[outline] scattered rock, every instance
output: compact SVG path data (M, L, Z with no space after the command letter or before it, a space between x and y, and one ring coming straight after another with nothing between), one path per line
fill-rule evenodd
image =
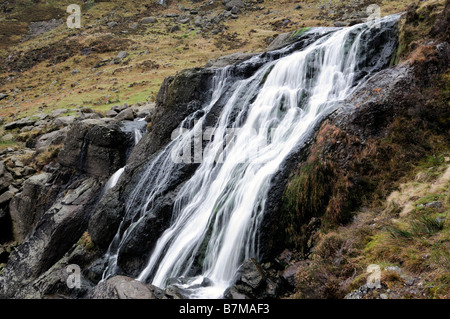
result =
M236 14L240 13L240 8L236 6L234 6L233 8L232 6L231 12L232 14Z
M109 28L113 28L119 25L118 24L118 23L114 21L110 22L109 21L107 25L108 27Z
M115 58L117 60L121 60L125 58L129 55L127 51L120 51Z
M13 198L14 194L12 192L8 191L6 191L6 192L0 195L0 206L6 204Z
M282 278L292 287L296 286L295 285L295 276L303 262L297 262L287 267L281 274Z
M111 110L115 111L115 112L119 113L124 110L128 107L127 104L123 104L125 105L116 105L111 108Z
M265 277L264 272L259 264L253 259L246 259L242 265L241 272L241 276L240 281L241 281L249 286L253 289L257 289L261 286L265 279Z
M157 19L154 17L146 17L142 18L140 22L143 24L152 24L157 22Z
M22 242L32 229L33 225L37 222L43 213L43 209L37 207L39 203L37 199L45 194L48 188L47 183L50 179L51 175L48 173L44 173L33 176L26 180L23 186L23 191L13 197L9 206L10 213L13 224L14 237L16 241Z
M105 116L111 118L115 117L118 113L114 110L108 110L110 111L105 112Z
M9 133L4 135L3 135L1 139L3 140L1 141L13 141L15 137L13 134Z
M434 201L424 204L418 205L419 208L430 208L439 209L443 207L442 202L438 201Z
M37 151L42 151L46 149L51 145L56 145L63 144L69 128L67 127L66 127L59 130L54 131L43 135L38 138L36 142L35 147Z
M179 25L175 25L173 26L169 29L170 34L171 33L173 33L181 30Z
M226 10L230 11L231 10L235 7L239 9L245 8L245 3L243 1L239 0L229 0L231 1L226 1L225 6Z
M348 24L346 22L342 22L338 21L339 22L335 22L334 25L336 27L346 27Z
M53 111L51 115L54 118L58 117L68 112L68 110L66 109L57 109Z
M398 273L402 272L401 271L401 268L398 266L388 266L387 268L386 266L384 270L387 271Z
M68 126L74 122L76 118L76 116L72 116L67 116L59 117L54 120L54 124L59 127L66 126Z
M14 121L6 124L4 127L5 130L10 130L18 128L20 129L27 126L33 126L36 122L37 120L33 118L24 118L17 121Z
M126 120L130 121L134 120L135 117L132 108L126 108L118 114L117 115L115 118L116 121L122 121Z

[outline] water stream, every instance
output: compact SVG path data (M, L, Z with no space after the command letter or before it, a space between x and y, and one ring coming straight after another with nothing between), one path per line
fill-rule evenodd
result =
M217 70L213 83L214 88L210 101L203 108L203 114L189 129L182 123L173 140L149 164L128 201L126 211L131 222L122 224L107 253L109 262L104 274L105 279L117 272L117 258L122 244L146 214L152 213L152 204L160 195L177 163L195 162L200 164L193 175L183 184L176 197L171 225L162 234L155 245L146 265L137 279L164 288L172 278L180 278L179 285L192 298L220 298L225 290L233 283L237 271L243 260L251 257L258 258L259 252L256 237L264 212L271 179L279 170L287 156L303 141L310 137L318 123L327 115L341 105L363 79L380 69L380 65L365 66L364 78L361 74L361 61L365 59L364 55L368 33L373 32L369 24L360 24L348 28L314 29L307 31L321 34L315 42L291 54L289 46L277 52L278 59L266 61L250 78L238 79L230 76L228 67ZM205 128L203 121L218 100L227 97L214 127ZM199 136L208 141L207 146L199 152L192 154L192 145ZM190 275L193 264L201 264L200 274L194 276ZM375 26L385 28L383 23L395 20L397 16L382 18L382 23ZM256 56L244 63L254 63L262 60L264 56ZM185 119L192 122L192 116Z

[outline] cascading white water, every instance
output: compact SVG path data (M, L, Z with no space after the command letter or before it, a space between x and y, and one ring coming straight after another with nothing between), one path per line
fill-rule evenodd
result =
M125 169L125 167L123 167L118 170L111 176L107 182L104 187L104 191L102 192L105 192L116 185L120 177L124 171Z
M125 167L121 167L123 168L118 169L109 179L105 185L102 192L102 196L111 188L113 188L117 183L119 179L123 173L125 169ZM142 130L139 128L135 128L133 129L134 141L134 145L137 145L138 143L141 139L143 135ZM145 119L139 119L136 121L140 122L145 121Z
M262 219L271 180L292 150L309 136L322 118L334 110L354 90L354 79L357 68L362 34L369 29L369 25L361 24L349 28L339 29L322 37L302 50L265 64L250 78L237 81L230 87L225 85L227 78L227 68L220 71L215 79L216 84L211 102L203 108L205 115L227 89L232 93L223 107L215 128L207 133L214 136L200 155L200 164L193 175L182 187L176 197L171 225L159 238L145 268L138 276L138 280L150 282L158 287L165 287L170 278L187 277L194 263L201 257L202 270L201 275L187 279L180 286L189 291L192 298L218 298L233 281L238 268L244 259L259 256L256 241L257 230ZM148 211L168 177L176 162L185 159L195 137L205 136L202 123L204 116L189 130L182 130L180 125L179 136L154 158L128 202L127 211L131 211L137 197L142 195L146 183L152 184L151 188L144 191L146 199L130 225L117 234L108 252L110 260L104 278L114 273L117 266L117 252L125 239ZM200 284L207 277L212 284L204 288ZM156 166L162 168L153 173Z

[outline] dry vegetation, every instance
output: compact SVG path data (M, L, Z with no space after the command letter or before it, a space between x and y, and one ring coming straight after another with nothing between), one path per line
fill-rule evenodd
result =
M413 179L400 185L399 189L391 193L385 202L371 207L366 207L357 213L353 222L346 226L342 226L330 231L323 231L318 235L317 244L309 262L304 264L297 273L297 298L312 297L334 297L341 298L351 291L365 284L370 274L366 271L369 264L378 264L382 271L381 281L382 289L373 291L364 298L379 298L383 292L390 298L449 298L450 276L450 153L446 152L438 156L431 156L424 161L414 170L415 174Z
M337 1L265 1L261 4L253 3L257 7L264 6L263 10L250 9L239 15L239 19L226 20L224 31L216 35L199 33L193 24L180 25L181 30L173 33L167 32L174 20L163 15L170 13L183 14L181 7L194 8L194 4L188 0L172 1L168 8L162 8L147 1L93 1L89 2L60 0L46 1L16 0L10 8L4 8L5 13L0 13L0 33L2 37L0 55L2 73L0 77L0 92L9 92L10 96L0 101L0 116L11 118L28 116L40 111L47 112L62 107L74 109L82 107L91 107L100 111L108 109L112 103L132 103L154 99L164 78L186 68L202 66L210 59L235 52L261 52L277 34L310 26L330 26L344 14L351 11L344 3ZM53 30L21 42L31 22L58 18L67 19L65 9L69 3L79 3L82 8L82 29L68 29L65 23ZM404 10L410 1L376 1L381 5L383 15ZM156 24L131 26L145 16L156 16L159 20ZM129 56L119 64L108 64L120 50L128 50ZM223 5L219 3L207 9L215 10L211 16L223 11ZM323 13L330 7L335 13L332 17ZM108 28L107 24L112 21L119 23L115 28ZM360 1L361 11L365 10L365 1ZM298 10L293 10L297 4L303 7ZM80 70L78 74L72 74L73 69ZM285 20L289 22L278 23Z

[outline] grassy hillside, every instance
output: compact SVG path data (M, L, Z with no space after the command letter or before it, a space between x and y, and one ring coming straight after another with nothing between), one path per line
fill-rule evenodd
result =
M28 116L41 111L46 112L60 108L78 109L85 106L102 111L110 108L113 103L133 103L153 100L164 78L186 68L203 66L209 59L235 52L261 52L277 34L310 26L332 26L337 21L351 22L367 16L366 7L374 1L355 1L350 5L337 1L246 1L247 5L237 14L222 20L208 28L196 26L196 18L201 17L205 20L212 19L226 10L221 1L206 1L194 2L185 0L171 1L168 6L162 7L151 1L136 0L130 1L93 1L57 0L47 1L17 0L3 3L0 15L0 92L9 95L0 101L0 116L9 120L18 117ZM65 12L67 5L72 3L80 4L82 13L82 28L69 30L65 22L69 14ZM376 1L380 6L382 15L403 11L411 1ZM60 25L43 33L38 33L46 29L35 23L60 18ZM128 56L114 64L110 64L120 51L128 51ZM158 22L149 24L140 23L141 18L149 16L155 17ZM173 14L191 18L187 23L176 22ZM180 30L173 32L169 31L176 23Z

